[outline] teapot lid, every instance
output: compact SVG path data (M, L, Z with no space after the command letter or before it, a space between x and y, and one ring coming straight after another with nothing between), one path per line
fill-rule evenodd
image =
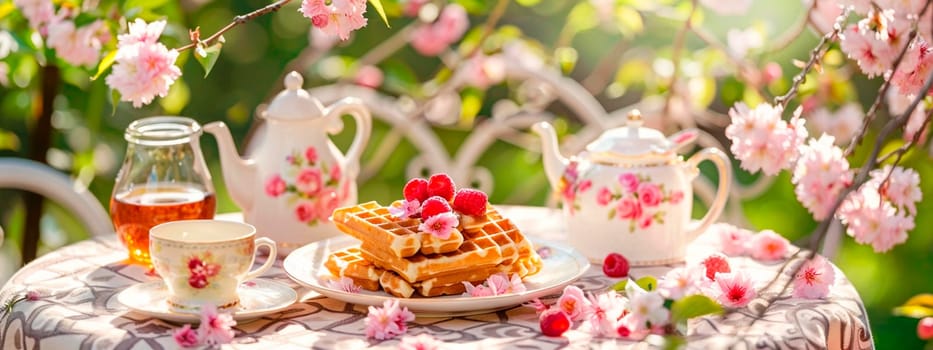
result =
M303 78L299 73L292 71L285 77L284 82L286 89L280 92L270 103L268 107L260 116L269 120L292 121L316 118L323 115L324 106L318 100L310 95L306 90L302 89Z
M632 110L628 115L625 126L607 130L596 140L586 146L586 150L590 153L591 157L610 162L635 158L642 160L661 160L670 158L673 154L672 142L658 130L642 126L644 121L639 110Z

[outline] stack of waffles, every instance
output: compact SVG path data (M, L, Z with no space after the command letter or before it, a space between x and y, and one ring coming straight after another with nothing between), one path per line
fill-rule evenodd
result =
M430 297L442 295L461 294L465 292L464 282L475 284L481 283L493 274L502 273L524 277L538 272L543 264L532 245L509 219L502 217L494 207L487 205L484 214L475 216L459 213L459 225L453 229L449 237L443 239L431 234L418 231L422 221L419 217L399 218L391 214L389 209L373 201L355 206L337 209L333 213L332 220L340 230L360 240L361 244L334 252L328 258L324 266L335 276L350 278L362 288L375 291L381 289L398 297L409 298L417 292L420 296ZM394 202L393 206L402 206L403 202Z

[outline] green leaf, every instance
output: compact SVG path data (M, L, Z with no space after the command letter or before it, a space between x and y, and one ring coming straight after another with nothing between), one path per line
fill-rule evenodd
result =
M92 23L98 19L98 17L94 15L87 12L81 12L74 20L75 28L79 28L87 25Z
M204 76L205 78L209 75L219 56L223 45L223 41L221 40L214 44L214 45L201 49L200 47L195 50L194 56L197 62L201 65L205 72Z
M90 79L93 81L97 79L106 71L113 65L117 51L118 50L113 50L103 57L98 66L96 74Z
M191 94L190 89L182 79L177 79L171 86L166 96L158 101L159 103L167 114L172 115L179 115L183 109L189 103Z
M542 1L540 0L517 0L517 3L522 6L527 7L531 7L536 5L540 3Z
M629 279L626 278L618 282L612 286L612 290L619 292L620 292L624 291Z
M392 28L391 27L388 22L386 14L382 4L380 0L368 0L368 1L380 16L383 21L388 28Z
M482 90L475 88L465 88L461 93L461 114L460 125L472 125L475 118L483 107L484 92Z
M920 319L920 318L929 317L933 316L933 308L917 305L907 305L903 306L897 307L893 310L894 315L899 316L903 316Z
M691 318L707 315L716 314L721 314L723 310L722 306L713 300L706 296L697 294L685 297L679 300L674 301L671 307L671 319L674 324L684 322Z
M127 0L123 7L125 12L126 10L135 9L141 10L143 11L156 9L164 5L170 1L168 0Z
M109 101L112 107L112 111L111 116L115 116L115 113L119 102L120 102L121 98L121 94L115 89L111 89L111 93L109 95Z
M646 291L654 291L657 287L657 279L652 276L645 276L636 280L636 284Z

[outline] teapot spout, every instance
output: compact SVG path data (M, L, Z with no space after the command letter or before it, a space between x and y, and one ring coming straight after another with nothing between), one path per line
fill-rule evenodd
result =
M251 159L245 159L241 158L233 141L229 130L224 122L213 122L204 126L205 131L212 134L216 139L218 145L224 179L228 192L233 200L239 205L242 210L247 211L251 209L255 193L250 190L254 188L252 185L256 183L257 169L255 162Z
M558 189L561 178L569 162L569 160L560 154L556 132L550 124L546 122L540 122L532 125L532 130L540 136L542 144L542 155L545 172L550 184L553 189Z

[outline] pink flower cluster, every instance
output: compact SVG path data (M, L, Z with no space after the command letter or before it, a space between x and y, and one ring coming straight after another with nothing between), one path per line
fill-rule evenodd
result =
M361 28L367 24L367 20L364 16L366 9L366 0L303 0L299 11L306 17L310 19L314 27L321 29L323 32L331 36L337 36L342 40L348 40L351 32Z
M69 64L77 66L93 66L98 63L103 46L111 39L110 32L105 22L98 20L78 27L74 19L79 15L79 8L62 6L57 13L53 1L41 0L16 0L12 3L17 6L28 21L31 27L36 29L46 40L46 46L55 50L57 56Z
M817 135L825 133L834 137L837 145L847 144L855 135L862 123L864 118L864 113L861 108L857 103L847 103L834 112L829 111L826 107L820 107L814 110L807 116L808 122L807 124L813 134Z
M141 19L137 19L129 25L129 33L118 35L117 52L111 74L106 79L107 85L121 94L121 101L131 101L134 107L140 107L145 104L151 103L156 96L163 97L167 95L169 88L181 75L180 69L174 65L179 53L175 49L170 50L164 45L157 41L166 25L165 20L147 23Z
M848 161L843 155L843 151L838 147L834 145L834 137L824 134L817 140L811 139L806 146L800 147L800 157L793 172L792 183L796 184L795 193L797 198L811 213L816 220L826 219L840 192L851 185L853 176L850 170Z
M368 307L368 314L365 320L365 332L367 337L379 340L392 339L407 332L407 322L413 321L416 317L405 307L400 307L398 300L395 299L385 300L381 308L373 306Z
M288 183L279 173L273 173L266 179L264 187L265 194L270 197L279 197L286 194L298 199L294 207L295 218L299 221L314 226L320 221L327 222L333 210L338 207L349 191L348 183L340 183L342 168L336 163L329 165L318 158L318 154L315 147L309 146L301 153L297 152L287 157L286 161L297 172L293 184ZM338 186L342 186L338 195Z
M705 295L717 301L726 307L735 308L744 307L758 295L755 287L756 283L745 270L735 270L727 257L720 254L714 254L704 259L701 263L673 269L658 281L658 289L662 295L669 299L678 299L682 297L697 294Z
M887 166L881 169L871 171L871 179L846 198L839 210L838 216L847 227L847 234L853 237L859 244L870 244L876 252L885 252L906 241L908 232L915 227L916 203L923 199L919 186L919 176L914 170Z
M789 248L789 242L782 236L771 230L764 230L757 234L754 234L750 231L727 224L716 224L711 228L719 233L720 243L724 253L732 257L748 255L757 260L766 261L775 261L784 259L787 256Z
M929 38L923 37L930 32L930 14L929 10L924 18L917 20L919 37L914 41L908 43L908 35L912 24L922 10L926 2L917 0L880 0L872 2L878 6L873 6L867 1L851 1L839 1L852 6L856 13L864 16L861 20L845 29L841 38L841 48L851 59L855 60L862 71L870 77L877 76L890 77L891 81L903 95L914 95L927 92L919 91L933 66L933 52L930 47ZM895 59L906 46L907 51L897 70L892 72L891 68Z
M444 343L436 339L429 334L423 333L416 336L406 336L401 338L401 341L398 347L399 350L439 350L444 348Z
M820 255L816 255L810 260L806 261L800 269L795 275L793 281L794 286L793 293L793 297L808 299L819 299L824 298L830 294L830 288L835 284L835 270L831 263Z
M460 4L448 4L441 12L437 19L434 23L425 23L418 26L411 34L411 45L416 51L425 56L436 56L444 51L452 44L460 39L469 27L469 21L466 10Z
M230 314L223 313L219 313L214 305L209 304L203 306L201 312L201 320L200 325L196 330L187 324L173 332L173 338L178 346L183 348L187 348L206 345L211 347L230 343L235 336L235 331L231 328L237 324Z
M608 187L599 188L596 198L597 203L601 206L614 206L610 211L610 218L617 217L622 220L629 220L631 232L636 226L641 229L649 228L656 221L663 221L666 212L658 208L664 201L675 205L684 199L683 191L675 190L665 194L660 185L653 183L649 177L641 176L631 172L627 172L619 175L617 179L619 184L615 192Z
M741 161L741 168L753 173L761 170L767 175L773 175L792 166L797 157L797 151L809 134L804 126L804 120L799 118L801 111L798 107L789 123L781 119L783 108L765 103L760 104L754 109L750 109L743 103L737 103L729 112L732 122L726 129L725 134L732 142L731 150L735 157Z
M189 276L188 283L192 288L201 289L209 285L208 278L215 276L220 272L221 265L207 262L196 256L189 258L188 262Z
M513 274L510 279L505 273L497 273L488 277L484 284L474 285L466 280L462 282L466 289L465 295L474 297L493 296L514 293L522 293L527 290L523 283L521 277L517 274Z
M343 276L343 277L332 279L330 279L325 282L325 286L331 289L337 290L349 293L358 293L361 291L361 287L355 283L353 279Z

